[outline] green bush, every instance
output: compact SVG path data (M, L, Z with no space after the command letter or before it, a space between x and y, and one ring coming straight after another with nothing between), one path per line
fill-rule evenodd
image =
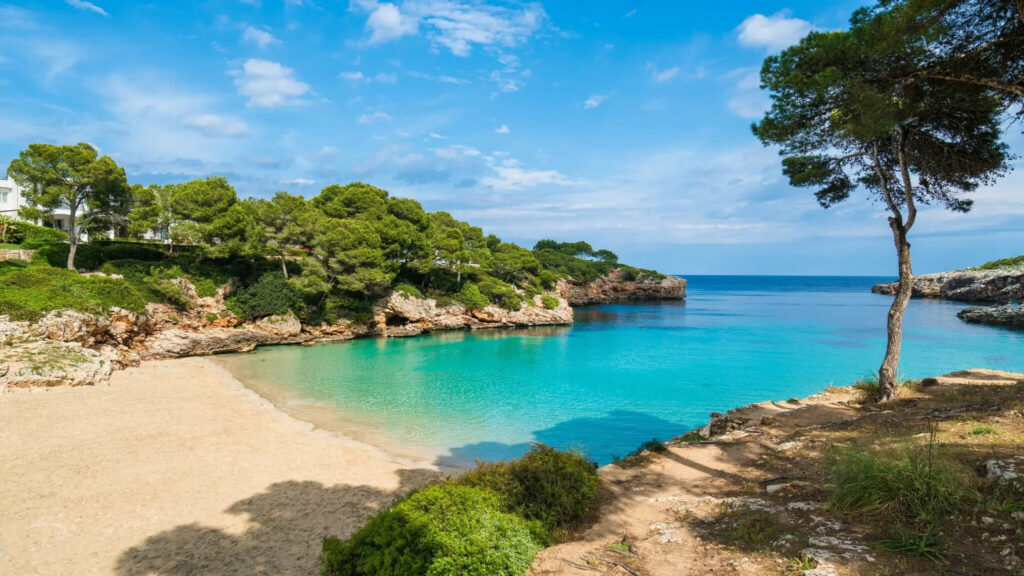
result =
M239 289L234 298L234 305L244 319L249 320L269 316L286 314L296 308L298 297L294 289L279 271L264 273L255 283Z
M566 530L577 525L589 515L595 503L600 482L596 464L577 452L559 451L549 446L537 444L519 460L489 464L482 463L459 479L459 483L491 490L498 494L506 509L538 524L540 529L534 532L546 543L558 540Z
M540 547L533 539L525 521L517 516L501 511L498 496L486 490L448 483L428 487L413 494L393 507L378 514L347 540L328 538L324 540L320 562L322 576L522 576Z
M899 521L906 520L927 524L934 522L957 510L971 499L973 492L969 483L969 474L951 458L939 452L932 442L926 446L887 450L864 451L850 448L839 454L832 468L833 491L830 496L830 504L837 511L892 518Z
M1008 258L988 262L975 268L979 270L994 270L1024 267L1024 255Z
M559 306L560 302L557 298L548 294L542 294L541 297L541 301L545 309L551 310L555 309Z
M35 249L50 244L64 243L67 239L67 234L63 231L57 229L39 226L23 221L15 221L10 227L7 234L7 242L14 244L20 244L22 249Z
M3 274L3 280L0 284L0 314L6 314L17 320L36 320L52 310L71 309L89 313L104 314L112 307L119 307L139 313L144 311L145 299L124 280L104 277L86 277L68 269L32 266Z
M128 259L151 261L160 261L166 256L162 250L152 245L128 243L83 243L78 245L76 252L75 263L76 270L99 270L105 262ZM42 246L37 250L33 258L33 263L44 263L54 267L66 267L70 245L61 243Z
M424 298L423 294L419 288L411 284L405 282L401 282L394 286L394 291L418 298Z
M468 282L463 285L461 290L454 296L454 300L462 304L468 310L474 310L486 307L491 304L490 300L481 292L476 284Z

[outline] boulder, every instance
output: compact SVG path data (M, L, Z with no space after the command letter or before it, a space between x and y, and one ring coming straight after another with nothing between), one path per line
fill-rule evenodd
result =
M101 384L108 382L113 367L111 362L97 351L86 348L77 343L48 340L35 340L21 343L5 351L0 370L0 389L7 387L27 387L68 385L72 386Z
M72 310L55 310L33 324L30 329L32 334L38 337L64 342L75 342L88 346L104 341L107 337L107 331L110 326L110 321L105 318Z
M255 322L254 327L259 330L273 337L280 338L292 338L301 334L302 330L302 326L298 318L292 312L285 315L270 316L259 320Z
M1007 305L980 307L972 307L966 308L958 312L957 316L967 322L1006 326L1024 328L1024 306L1019 306L1011 304Z

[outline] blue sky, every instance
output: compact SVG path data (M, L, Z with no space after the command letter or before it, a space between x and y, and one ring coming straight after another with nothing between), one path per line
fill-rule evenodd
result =
M861 197L825 212L807 191L786 186L775 150L762 148L748 128L766 106L755 77L764 56L793 43L809 30L842 28L859 2L504 2L465 0L211 0L204 2L119 2L111 0L43 0L0 3L0 165L31 142L92 143L126 167L131 182L168 183L216 174L227 176L242 195L265 196L282 189L312 197L326 184L363 180L422 202L429 210L446 210L506 239L530 245L537 239L584 240L617 251L625 261L674 273L895 274L895 257L882 208ZM1020 169L994 187L977 193L975 211L965 217L928 209L912 234L917 272L957 268L1024 252L1024 178ZM1019 125L1007 137L1016 152L1024 151Z

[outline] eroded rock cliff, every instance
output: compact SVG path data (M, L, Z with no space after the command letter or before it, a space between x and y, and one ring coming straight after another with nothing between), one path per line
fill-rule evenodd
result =
M614 270L608 275L588 283L582 284L570 282L560 282L557 288L558 293L572 306L579 306L617 302L640 301L673 300L685 299L686 280L675 276L641 276L634 279L621 270Z
M1006 302L1024 298L1024 269L1007 269L1003 270L966 270L914 276L913 296L917 297L946 299L976 302ZM872 292L883 294L895 294L896 282L875 285Z

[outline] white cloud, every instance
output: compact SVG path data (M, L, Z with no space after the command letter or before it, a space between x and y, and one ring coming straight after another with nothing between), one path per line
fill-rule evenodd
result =
M182 117L181 122L184 126L195 128L201 133L207 136L219 136L234 137L243 136L249 134L249 128L246 123L240 120L227 116L211 114L196 114Z
M733 83L730 89L730 94L727 105L730 110L742 118L751 119L760 119L769 108L770 102L766 93L760 89L760 76L757 68L741 68L724 75L722 79Z
M291 180L286 181L287 184L291 184L299 186L307 186L311 185L315 183L315 181L311 179L301 178L296 178Z
M584 102L583 107L585 109L593 109L598 107L610 96L606 95L596 94L591 96Z
M393 84L397 83L398 79L396 73L387 73L381 72L374 76L374 80L379 83L384 84Z
M651 73L652 79L657 83L662 83L673 79L678 76L681 70L678 66L664 70L660 70L657 66L649 62L647 66Z
M376 5L366 22L366 28L370 33L370 43L381 43L397 39L409 34L416 34L418 27L418 19L402 13L396 5L389 3L381 3Z
M428 38L437 45L447 48L453 54L466 57L475 45L512 47L521 44L539 29L546 17L546 13L539 3L528 4L520 8L514 8L454 0L407 0L400 7L392 3L383 3L372 0L354 0L350 3L353 9L370 12L366 24L370 43L381 43L418 33L421 27L425 30Z
M360 124L367 125L375 123L379 121L389 121L393 118L389 114L382 112L375 112L361 115L356 121Z
M508 134L511 132L510 131L507 125L503 124L499 127L499 128L495 129L495 133L500 134Z
M309 86L295 78L294 70L275 62L261 59L249 59L244 62L241 70L232 72L236 77L234 82L239 94L248 98L247 105L257 107L274 107L303 104L305 101L302 97L311 91Z
M243 31L242 40L244 42L258 45L262 50L269 46L281 44L281 41L275 37L269 32L255 28L251 26L247 26Z
M506 74L513 73L515 71L503 71L495 70L491 72L490 77L491 81L495 83L501 92L516 92L522 88L525 84L525 82L519 78L510 77Z
M810 22L797 18L791 18L789 10L783 10L771 16L756 14L747 17L737 28L739 43L744 46L767 49L768 51L777 52L796 43L814 29Z
M105 17L109 17L109 14L102 8L93 3L86 0L66 0L66 4L75 8L75 9L92 12L101 15Z
M635 9L633 9L629 11L623 16L626 18L631 18L637 14L639 10Z
M353 71L351 72L344 72L339 75L341 78L354 84L360 84L364 82L370 80L360 71Z

